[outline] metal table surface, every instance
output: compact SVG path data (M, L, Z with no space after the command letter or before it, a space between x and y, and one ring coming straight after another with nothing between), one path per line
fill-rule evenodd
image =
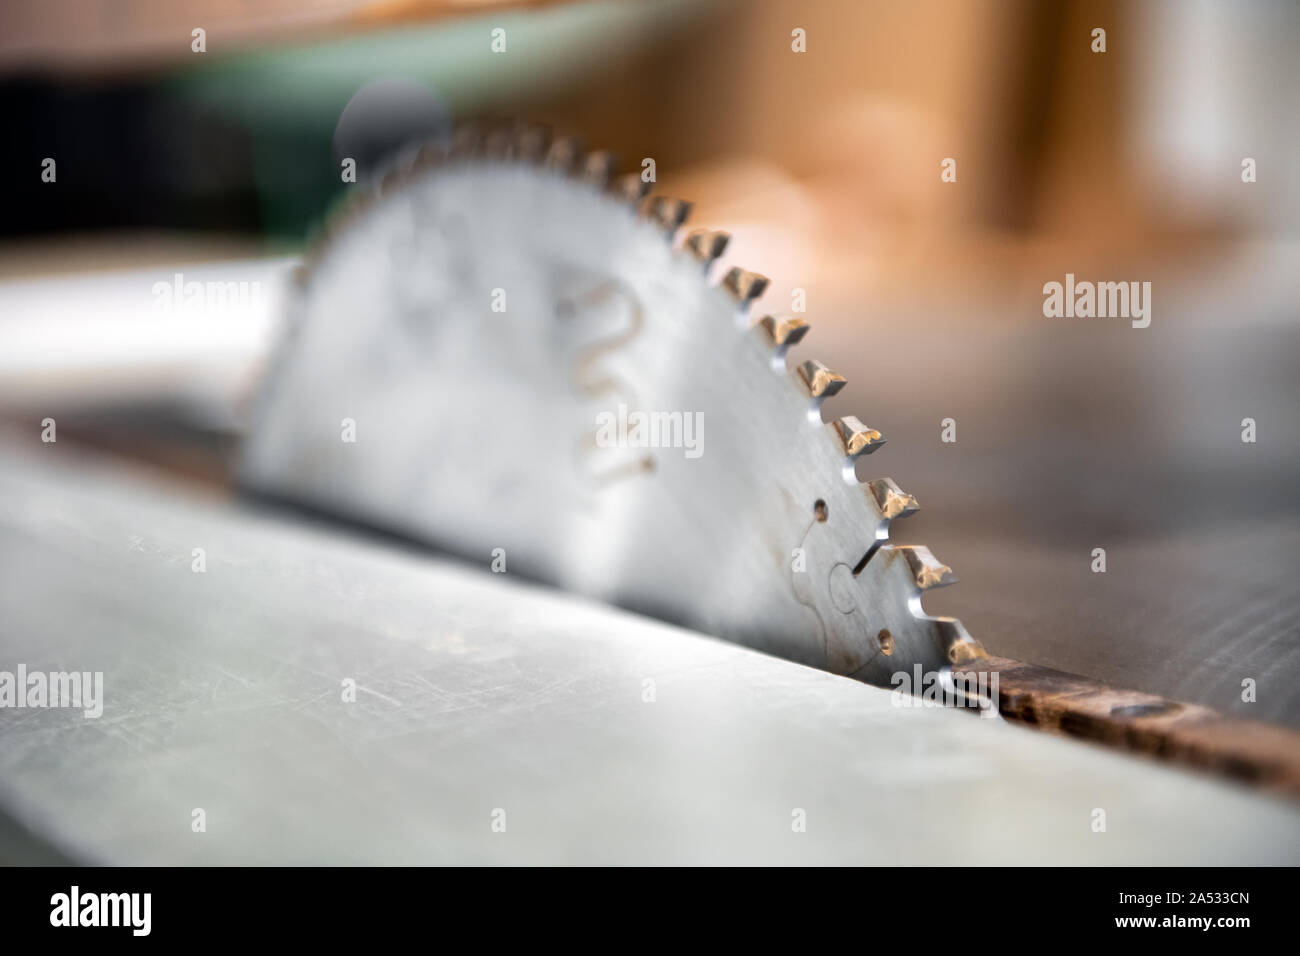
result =
M487 572L417 552L222 499L76 453L74 445L25 436L0 456L0 669L103 671L105 709L97 720L68 709L0 709L0 810L35 837L25 856L115 863L1026 863L1300 863L1300 810L1291 804L1147 762L952 710L895 707L891 693ZM192 571L193 548L205 549L206 572ZM356 702L343 701L343 680L356 680ZM206 831L191 829L197 808L205 811ZM1106 811L1105 832L1092 828L1097 809Z

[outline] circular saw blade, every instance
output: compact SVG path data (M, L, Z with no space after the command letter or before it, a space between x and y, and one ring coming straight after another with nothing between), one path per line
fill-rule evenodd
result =
M546 146L532 131L455 136L449 148L428 147L408 156L338 214L304 269L291 308L291 328L260 399L241 465L249 487L399 532L469 558L820 668L882 685L917 665L932 673L984 654L958 621L924 613L922 592L956 580L924 547L889 544L889 523L916 510L916 502L887 477L859 482L855 462L884 444L881 435L852 416L824 424L820 404L844 386L844 379L814 360L787 369L786 350L809 330L799 317L750 316L767 280L736 267L714 284L708 274L727 243L725 235L701 230L673 244L690 206L661 196L646 201L637 176L609 184L609 159L564 139Z

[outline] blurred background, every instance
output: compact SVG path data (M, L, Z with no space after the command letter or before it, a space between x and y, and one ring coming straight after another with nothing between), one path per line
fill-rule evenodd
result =
M731 261L772 277L766 310L789 312L793 289L804 289L812 331L797 357L820 357L851 381L826 412L857 415L890 440L868 463L919 497L924 511L893 531L895 539L926 542L964 581L927 599L929 610L956 614L994 652L1299 727L1300 405L1300 176L1300 6L1287 0L1118 2L779 0L516 3L447 0L7 3L0 12L0 114L7 126L0 246L0 390L5 417L22 430L57 412L63 434L145 458L222 488L238 422L211 410L255 378L275 329L274 303L213 329L118 316L134 339L98 315L85 275L130 268L124 287L147 309L150 287L182 266L293 254L341 191L339 156L361 156L360 178L409 135L440 135L451 122L486 117L527 117L616 152L631 170L654 158L659 191L695 201L694 223L732 231ZM1043 317L1043 283L1079 280L1152 282L1152 323ZM169 337L184 360L157 359L148 390L123 341L156 344ZM44 158L57 158L57 182L41 182ZM1107 549L1107 573L1093 573L1093 549ZM941 441L941 422L956 420L956 442ZM1240 699L1245 678L1258 682L1256 701ZM1243 419L1255 420L1256 441L1242 442ZM504 29L505 52L492 51L494 29Z

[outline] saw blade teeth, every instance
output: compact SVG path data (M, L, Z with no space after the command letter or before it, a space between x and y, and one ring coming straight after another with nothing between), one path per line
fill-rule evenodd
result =
M483 140L482 151L484 156L494 159L508 159L514 155L514 138L512 129L499 127L488 132Z
M882 549L896 553L905 560L916 586L920 591L924 591L957 583L958 578L951 568L938 561L927 547L919 545L886 545Z
M890 478L878 478L865 483L869 492L876 504L879 511L884 518L891 520L913 514L921 509L915 497L905 492Z
M561 137L556 139L551 143L544 160L544 166L566 174L572 172L583 152L582 142L577 137Z
M811 397L818 400L823 400L839 392L847 383L846 379L817 360L807 360L798 367L798 375Z
M847 416L836 420L832 423L848 457L853 458L863 455L869 455L883 445L886 441L879 431L866 426L855 416Z
M474 124L460 125L453 131L448 148L448 155L455 158L468 158L477 155L481 152L485 134L481 126Z
M939 636L946 649L945 653L949 662L954 665L962 665L987 658L989 654L978 641L970 635L959 620L951 617L932 618Z
M761 318L758 324L764 329L772 346L784 351L801 341L810 329L810 325L805 321L796 317L776 317L768 315Z
M726 275L723 281L723 286L742 307L747 307L749 303L758 298L765 292L770 280L766 276L737 267L733 267Z
M650 220L663 229L667 236L671 239L690 214L692 204L683 200L662 196L655 196L648 204L646 214Z
M514 154L530 162L539 163L543 161L548 152L552 139L553 134L551 128L544 124L532 124L527 123L519 125L515 132Z
M650 192L651 184L644 181L639 173L627 173L615 179L610 189L613 194L639 210L642 199Z
M685 242L685 247L688 251L702 266L706 273L714 261L722 256L730 240L730 234L725 232L702 229L696 229L689 233Z
M800 341L810 329L809 325L801 319L790 317L779 318L769 315L764 317L755 325L765 340L764 344L772 350L770 365L773 370L784 373L786 369L786 356L789 348Z
M418 148L413 156L412 167L416 170L426 170L441 165L447 157L447 149L444 145L436 143L425 143Z
M544 159L551 141L551 129L544 124L517 122L492 127L481 136L481 153L486 157L500 160L517 159L536 164Z
M601 189L606 188L613 176L617 164L614 156L611 152L603 150L597 150L589 153L582 161L579 176L583 180Z

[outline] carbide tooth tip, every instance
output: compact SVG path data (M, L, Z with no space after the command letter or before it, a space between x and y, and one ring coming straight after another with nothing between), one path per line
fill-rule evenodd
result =
M798 371L800 377L811 396L819 399L831 396L838 392L847 384L847 380L842 376L836 373L817 360L808 360L799 366Z
M552 142L546 154L544 166L564 172L570 172L583 152L581 142L575 137L561 137Z
M605 188L608 184L613 175L616 164L615 158L610 151L598 150L587 155L582 164L581 178L601 188Z
M794 317L777 318L769 315L762 318L759 324L763 327L774 346L787 348L797 343L806 335L810 328L807 322L801 319Z
M482 147L484 132L481 126L474 124L467 124L456 127L453 132L449 143L448 152L450 156L459 158L472 156L478 153Z
M946 649L946 655L950 663L959 666L988 658L988 654L981 644L968 633L960 621L954 618L939 618L934 621Z
M649 203L647 213L648 217L663 229L671 237L686 220L692 207L691 203L678 199L662 196L656 196Z
M761 296L769 284L769 279L765 276L736 267L733 267L727 274L723 282L724 286L741 304L745 304Z
M869 428L853 415L835 420L834 424L847 456L854 457L864 454L870 454L885 443L885 439L878 430Z
M962 665L987 658L987 651L977 642L972 639L952 643L948 646L947 655L950 662L955 665Z
M957 582L958 578L951 568L938 561L926 546L903 545L892 548L905 558L916 585L919 589L924 590L950 585Z
M515 137L515 154L531 162L541 162L547 154L552 139L553 131L544 124L524 124L517 129Z
M867 486L882 516L890 520L912 514L919 510L919 505L915 497L902 491L892 479L882 478L868 482Z
M496 159L502 159L512 157L514 150L514 131L508 128L498 127L488 131L482 143L482 149L485 156Z
M522 159L528 162L538 162L546 155L551 139L551 130L543 124L511 123L490 128L480 136L479 150L488 158L499 159Z
M649 193L651 184L643 181L639 173L627 173L617 178L612 187L612 192L633 206L639 205L642 199Z
M706 267L723 254L730 240L730 235L725 232L702 229L696 229L689 233L685 245L689 252Z

